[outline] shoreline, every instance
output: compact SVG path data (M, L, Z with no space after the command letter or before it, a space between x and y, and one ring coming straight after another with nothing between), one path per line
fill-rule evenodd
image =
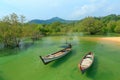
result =
M101 40L109 41L116 42L120 42L120 37L103 37L105 38L101 38Z

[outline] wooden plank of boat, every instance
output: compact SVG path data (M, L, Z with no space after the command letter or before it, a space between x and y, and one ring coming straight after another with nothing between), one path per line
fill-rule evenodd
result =
M82 72L83 73L91 66L94 60L94 54L91 52L90 52L86 54L78 65L79 68Z
M72 45L70 43L67 47L59 51L52 54L50 54L46 56L42 57L41 55L40 58L44 64L46 64L50 63L50 62L60 58L64 56L70 52L72 47Z

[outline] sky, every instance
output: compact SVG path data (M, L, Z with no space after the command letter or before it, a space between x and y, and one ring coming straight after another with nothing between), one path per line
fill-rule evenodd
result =
M2 18L4 16L8 15L12 13L15 13L19 15L23 15L25 16L27 20L38 19L44 20L54 17L58 17L68 20L79 20L88 16L96 16L96 17L109 15L110 14L118 14L116 15L120 14L120 0L0 0L0 18Z

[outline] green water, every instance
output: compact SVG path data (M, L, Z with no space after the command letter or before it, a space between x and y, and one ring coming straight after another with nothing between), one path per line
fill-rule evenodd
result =
M115 42L105 41L101 40L102 37L84 37L72 36L72 39L68 40L73 44L72 52L62 58L50 63L51 64L46 65L45 66L39 58L39 55L45 55L59 50L63 48L60 47L63 46L65 42L66 41L64 36L55 36L53 37L46 37L41 40L36 42L35 44L28 48L24 50L18 50L15 52L15 50L9 51L11 50L5 50L5 53L16 53L15 55L0 57L0 80L120 80L120 70L119 72L120 64L120 43ZM78 68L78 64L80 60L81 60L85 53L89 52L90 51L94 52L95 56L95 60L93 64L85 74L81 74L80 70Z

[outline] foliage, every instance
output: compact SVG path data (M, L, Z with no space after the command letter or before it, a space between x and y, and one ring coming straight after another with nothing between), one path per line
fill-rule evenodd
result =
M83 19L78 21L79 20L69 23L55 22L48 24L33 24L25 23L25 16L22 15L18 16L17 14L13 13L4 17L0 20L0 43L3 43L5 47L19 47L21 42L23 38L30 38L33 42L38 39L41 38L41 34L42 35L65 34L75 32L86 32L92 35L99 33L105 34L110 32L115 33L120 33L120 15L114 15L114 14L103 17L87 17Z
M4 45L6 47L19 47L20 45L21 40L22 42L22 38L27 37L29 37L33 40L38 39L40 34L40 33L39 29L38 29L36 24L26 24L24 23L25 19L26 18L22 15L19 17L17 14L13 13L9 15L2 18L2 20L0 22L0 40Z
M116 33L120 33L120 20L116 22L116 26L114 30L115 30Z
M115 21L111 21L107 24L107 28L108 32L114 32L114 30L116 26L116 22Z
M83 27L83 30L88 32L89 34L93 34L92 35L97 33L101 31L102 27L102 22L101 21L96 19L92 17L88 17L86 18L81 22Z

